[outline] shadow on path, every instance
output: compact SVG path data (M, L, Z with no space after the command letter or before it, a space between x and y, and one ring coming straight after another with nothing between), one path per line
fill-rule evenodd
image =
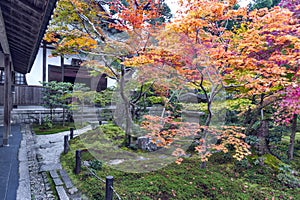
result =
M12 125L12 131L11 131L13 136L9 137L9 146L5 147L0 147L0 200L11 200L16 199L16 195L19 182L19 168L18 153L19 147L22 137L22 136L19 125ZM4 129L2 125L0 128L0 144L2 144L2 138Z

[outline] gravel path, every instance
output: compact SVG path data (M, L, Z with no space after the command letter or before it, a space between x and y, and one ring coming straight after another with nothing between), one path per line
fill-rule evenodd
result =
M38 200L52 200L56 199L50 186L49 180L47 176L47 172L54 171L62 169L60 162L60 155L63 151L64 136L69 135L69 131L48 135L36 135L31 132L28 124L22 127L23 139L21 143L21 147L19 151L19 159L20 163L19 168L20 177L19 182L19 186L17 194L17 200L25 200L29 199L28 193L30 189L31 199ZM91 125L86 127L78 130L74 130L74 137L75 137L91 129ZM23 158L27 156L27 160ZM25 196L23 195L28 194Z

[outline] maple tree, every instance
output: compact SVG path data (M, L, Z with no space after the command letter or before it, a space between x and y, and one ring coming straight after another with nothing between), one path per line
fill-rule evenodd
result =
M211 109L211 105L214 100L215 95L219 93L222 88L231 88L240 93L239 97L254 97L258 98L259 105L254 111L254 116L249 127L254 123L261 112L263 117L263 108L272 104L281 98L278 92L288 87L292 84L291 77L298 73L299 45L299 37L297 12L280 7L275 7L269 10L266 8L253 11L247 14L244 9L233 10L234 1L227 3L220 1L191 1L182 3L183 8L181 16L175 19L173 23L167 25L166 28L158 38L159 42L158 47L154 47L147 52L142 56L127 60L126 63L137 64L143 64L160 63L167 64L177 69L178 73L191 83L201 90L206 96L208 109L208 117L205 125L210 125L212 114ZM226 23L230 20L239 20L236 28L231 31L226 29Z
M295 139L297 128L297 119L300 113L300 106L299 108L300 102L300 88L299 84L295 84L292 86L290 86L286 88L284 92L284 96L281 102L276 106L278 110L277 111L276 113L277 119L276 119L278 124L290 125L291 123L291 128L290 141L288 150L287 155L288 153L288 157L291 161L294 157L294 151Z
M275 119L278 124L282 124L287 126L291 124L291 130L289 147L287 153L290 160L294 159L294 149L295 139L297 127L297 119L300 112L299 103L300 105L300 95L299 90L300 92L299 79L300 72L299 65L299 40L296 40L296 42L293 46L295 53L294 57L295 61L291 63L287 63L287 66L293 70L291 78L291 84L285 88L282 92L283 97L279 103L275 105L278 111L274 114L277 116ZM300 3L299 1L283 0L278 4L283 8L288 9L292 14L293 22L292 24L296 26L299 25ZM299 38L299 31L294 31L289 34Z
M237 1L230 1L226 4L221 1L193 1L183 2L182 0L181 5L183 9L180 12L180 17L175 18L174 22L167 24L166 28L157 36L158 46L151 46L148 50L138 57L129 58L123 63L126 65L152 65L154 69L158 65L168 65L175 69L178 75L192 88L196 88L204 94L207 102L208 117L205 123L206 127L210 126L213 118L213 103L224 89L221 73L225 67L219 63L223 58L227 43L225 39L227 37L226 28L229 20L235 20L240 18L246 14L246 9L242 8L234 10L233 7ZM199 144L198 152L202 155L202 160L205 161L208 155L209 144L209 140L215 140L216 134L214 137L212 132L207 129L202 129L203 136ZM172 130L170 134L171 138L177 132ZM164 131L162 135L168 135Z
M139 55L152 43L151 38L154 31L166 20L170 17L162 14L167 14L166 9L166 4L162 1L121 1L117 0L108 2L104 1L84 0L60 0L54 15L55 16L45 38L48 41L55 42L55 50L52 55L59 55L78 54L81 58L86 60L81 66L91 68L93 74L99 73L103 73L110 78L117 81L120 98L123 102L117 110L121 110L125 115L119 125L125 128L126 136L126 144L130 145L130 136L133 125L131 109L138 99L130 99L128 92L128 81L133 78L136 71L136 66L125 66L122 62L128 57L134 57Z
M253 116L246 131L247 135L251 127L265 107L273 104L282 98L281 91L295 91L293 85L299 73L299 6L282 1L280 5L270 9L265 8L248 12L246 8L237 8L235 0L224 1L214 0L209 1L205 0L180 1L181 8L172 22L166 24L154 22L161 17L160 10L160 3L152 1L130 1L125 4L120 1L113 1L109 4L111 13L99 6L99 1L92 1L74 0L69 1L61 0L62 4L58 8L57 20L48 33L46 38L56 42L56 54L80 53L89 57L89 61L84 62L84 66L92 68L95 73L105 73L109 77L117 81L123 106L119 111L125 113L125 126L128 144L132 133L134 109L138 100L145 92L144 84L150 84L156 88L156 93L163 97L166 109L168 103L186 87L198 90L206 98L207 116L205 124L186 132L182 130L187 125L182 122L174 123L179 120L165 115L160 118L145 116L146 121L142 126L149 131L152 136L158 137L163 146L173 143L176 136L180 137L187 133L193 136L201 134L196 150L201 154L203 162L210 155L209 149L223 150L232 145L239 149L238 144L242 144L237 158L241 159L248 154L247 147L243 142L242 130L237 127L225 127L220 123L215 127L211 125L221 120L213 119L218 113L214 109L220 105L216 103L220 98L225 96L224 91L231 92L234 98L244 98L250 105L248 98L259 102L256 108L249 109ZM137 98L131 100L128 96L129 90L134 90L137 86L141 88ZM211 146L217 140L223 141L223 146ZM164 131L166 124L173 124L175 128ZM282 108L284 103L291 108L290 101L282 100ZM60 17L69 16L68 20L62 21ZM290 96L287 92L286 99Z

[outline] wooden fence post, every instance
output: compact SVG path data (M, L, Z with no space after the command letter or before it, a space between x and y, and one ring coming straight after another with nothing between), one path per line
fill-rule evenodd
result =
M74 128L70 128L70 139L73 139L74 135Z
M67 154L69 149L68 135L65 135L64 138L64 153Z
M3 123L4 127L3 136L3 146L9 146L9 137L11 134L11 90L12 79L11 65L9 54L4 54L4 64L5 62L4 70L5 74L4 85L4 118Z
M81 170L81 150L76 150L75 161L75 171L74 169L75 174L79 174Z
M107 176L106 179L106 187L105 200L112 200L113 198L113 187L112 189L113 185L113 176Z

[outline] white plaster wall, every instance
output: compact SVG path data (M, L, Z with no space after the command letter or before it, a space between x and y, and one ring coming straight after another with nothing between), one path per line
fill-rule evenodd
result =
M42 80L43 76L42 68L43 58L43 50L41 47L38 52L37 56L30 72L31 73L26 74L26 77L28 85L41 85ZM52 57L51 54L51 49L47 49L46 69L46 81L48 81L48 65L55 65L60 66L61 58L59 57ZM65 57L64 62L64 64L69 65L71 65L71 62L72 58L81 59L87 59L76 55L72 55L72 56ZM113 86L114 86L116 82L114 80L110 79L108 79L108 87Z
M31 73L26 74L26 77L28 85L41 85L40 82L42 82L43 72L42 73L43 54L43 50L41 47L38 52L37 56L30 72ZM61 58L59 57L52 57L51 54L51 50L47 48L46 70L46 81L48 81L48 65L55 65L60 66ZM64 63L68 65L72 64L71 63L72 57L75 58L75 56L73 56L71 57L65 58Z

